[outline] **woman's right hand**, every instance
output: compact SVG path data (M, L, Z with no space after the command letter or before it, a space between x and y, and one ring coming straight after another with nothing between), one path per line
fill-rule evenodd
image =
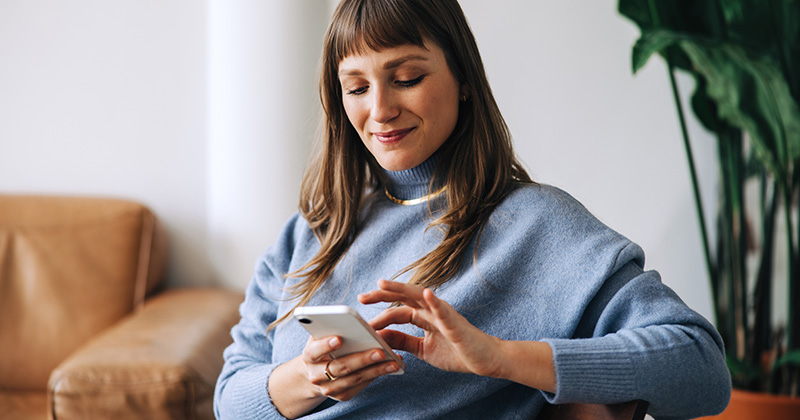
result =
M340 401L349 401L377 377L398 371L398 366L396 362L383 362L385 357L384 351L379 349L373 349L332 359L329 354L341 346L342 342L339 337L333 336L316 340L310 338L301 356L305 365L307 379L317 390L322 395ZM329 379L326 373L331 375L334 379Z
M377 377L395 372L400 368L395 361L384 361L385 353L379 349L373 349L332 359L330 353L342 346L341 338L334 336L319 339L309 338L301 355L276 368L270 377L268 388L273 402L280 412L287 418L294 418L304 415L328 398L340 401L347 401L354 397ZM329 379L325 369L334 379Z

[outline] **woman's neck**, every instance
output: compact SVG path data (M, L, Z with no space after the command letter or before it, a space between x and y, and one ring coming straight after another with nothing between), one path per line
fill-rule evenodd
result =
M387 196L394 199L391 201L402 201L415 200L426 196L434 191L430 191L431 181L435 171L438 160L438 153L434 153L433 155L419 165L413 168L401 171L388 171L384 170ZM440 186L433 187L438 191Z

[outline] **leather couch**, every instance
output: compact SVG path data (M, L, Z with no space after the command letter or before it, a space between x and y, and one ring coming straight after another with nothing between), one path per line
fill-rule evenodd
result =
M161 290L167 261L167 240L163 227L150 210L140 204L124 200L80 197L0 196L0 419L211 419L214 384L222 366L222 351L230 342L230 328L239 320L238 306L244 297L239 293L218 289L185 289Z

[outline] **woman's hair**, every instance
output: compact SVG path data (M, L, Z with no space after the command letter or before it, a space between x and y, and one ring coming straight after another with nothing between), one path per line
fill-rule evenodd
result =
M410 283L436 288L454 277L473 238L479 235L493 210L517 182L532 182L514 155L509 132L492 94L475 40L457 0L343 0L336 9L324 40L320 93L325 119L321 148L304 176L300 198L300 211L322 244L320 250L308 263L288 276L302 279L289 290L292 299L298 299L297 307L304 305L331 274L356 235L359 212L369 191L383 190L382 170L365 146L345 113L338 72L339 62L351 55L409 44L424 47L427 39L442 49L450 70L467 94L467 100L460 102L459 116L454 131L441 147L433 179L442 180L446 188L446 207L429 226L440 226L444 232L444 239L435 249L397 274L412 272Z

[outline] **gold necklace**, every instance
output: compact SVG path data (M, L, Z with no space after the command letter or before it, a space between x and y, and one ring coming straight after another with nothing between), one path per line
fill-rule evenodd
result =
M402 205L409 206L418 204L423 203L437 196L446 191L446 186L435 192L416 199L404 200L395 197L391 195L386 187L384 189L385 194L388 199L393 202L397 204Z

